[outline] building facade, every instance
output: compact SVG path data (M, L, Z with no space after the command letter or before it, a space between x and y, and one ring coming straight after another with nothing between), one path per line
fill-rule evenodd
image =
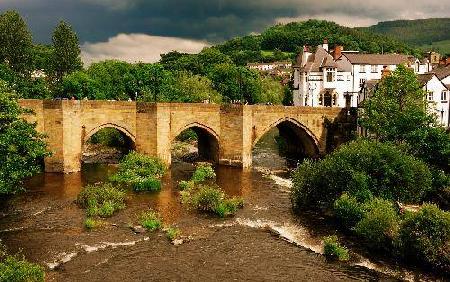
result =
M322 45L318 46L315 52L311 52L309 47L305 46L302 51L297 57L296 63L293 67L294 105L301 106L324 107L357 107L359 94L362 88L369 81L380 80L385 74L395 70L398 65L403 64L413 69L416 74L423 74L431 71L431 65L428 60L420 61L416 58L412 56L399 54L364 54L352 51L344 51L343 46L337 46L330 53L327 41Z

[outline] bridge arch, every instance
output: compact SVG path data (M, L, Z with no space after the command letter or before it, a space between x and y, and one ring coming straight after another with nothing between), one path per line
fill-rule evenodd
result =
M317 158L320 154L320 142L313 132L306 126L294 118L288 117L283 117L271 123L255 133L252 145L253 149L263 136L271 130L278 127L280 137L283 137L286 142L286 149L289 155L295 156L299 158L307 157L310 158Z
M197 137L197 141L198 155L200 160L206 160L215 163L219 162L220 148L220 141L219 134L212 128L208 126L201 123L196 122L192 122L185 125L174 132L171 137L171 145L179 135L186 130L191 129L196 133Z
M105 128L114 128L129 138L133 143L133 146L136 142L136 137L126 128L122 126L112 123L106 123L104 124L103 124L93 128L87 132L84 132L83 140L83 144L87 142L94 134ZM82 129L85 129L84 125Z

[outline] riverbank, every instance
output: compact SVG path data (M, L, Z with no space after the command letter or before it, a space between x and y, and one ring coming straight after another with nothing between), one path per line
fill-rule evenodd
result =
M297 216L292 214L287 180L281 181L278 176L264 175L256 170L246 171L220 166L216 171L218 184L231 196L242 196L245 201L245 207L237 213L236 217L223 220L186 210L179 201L177 182L190 178L194 166L184 163L176 163L164 178L161 192L150 194L140 194L128 193L127 208L106 221L104 226L89 232L83 228L84 212L73 202L84 184L98 182L114 172L115 167L100 165L84 166L83 172L69 175L51 174L40 175L28 183L29 191L17 197L3 207L3 215L0 221L0 237L12 252L23 249L23 253L29 260L45 266L47 270L47 280L55 281L106 280L110 281L131 280L264 280L302 280L329 281L413 279L432 280L437 279L411 269L407 270L386 265L381 261L370 261L362 257L350 263L329 263L321 254L321 237L337 232L324 219L313 215ZM138 214L150 208L161 214L166 225L173 225L180 229L185 243L175 246L170 243L163 232L135 234L129 226L136 223Z

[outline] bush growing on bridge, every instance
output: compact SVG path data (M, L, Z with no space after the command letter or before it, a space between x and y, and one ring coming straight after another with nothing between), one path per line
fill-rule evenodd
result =
M411 213L407 215L401 226L400 235L404 255L407 260L411 260L420 263L424 263L437 269L450 273L450 213L440 210L436 205L430 204L426 204L416 213Z
M98 216L103 217L110 217L116 212L124 208L125 208L125 201L126 193L121 189L116 187L111 184L103 184L101 185L89 185L84 188L80 193L77 198L77 202L81 207L86 209L87 216L92 217Z
M166 170L166 167L160 159L146 156L135 152L132 152L127 155L124 158L119 164L118 172L111 177L110 180L115 183L130 185L136 191L159 191L161 188L161 184L160 179L164 174Z
M361 139L344 145L332 154L317 162L307 161L300 165L294 174L293 180L294 184L291 197L295 208L300 208L316 206L321 207L329 207L345 192L363 202L374 197L410 203L420 202L431 188L432 178L430 171L425 163L403 152L395 146L391 144Z

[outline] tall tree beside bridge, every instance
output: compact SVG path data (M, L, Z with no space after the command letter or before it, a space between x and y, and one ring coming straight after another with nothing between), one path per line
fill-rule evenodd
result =
M78 70L82 70L82 63L80 55L81 53L78 37L70 25L63 21L61 21L55 29L52 38L54 51L53 56L53 69L56 80L59 81L66 75Z
M10 90L4 81L0 80L0 195L13 194L21 190L21 184L24 179L32 176L40 171L42 167L40 161L48 154L44 136L36 131L36 125L27 122L20 117L28 112L19 106L16 96Z
M14 71L18 73L22 76L28 76L32 68L32 50L33 46L32 41L32 36L23 18L15 11L7 11L0 15L0 63L5 63Z

